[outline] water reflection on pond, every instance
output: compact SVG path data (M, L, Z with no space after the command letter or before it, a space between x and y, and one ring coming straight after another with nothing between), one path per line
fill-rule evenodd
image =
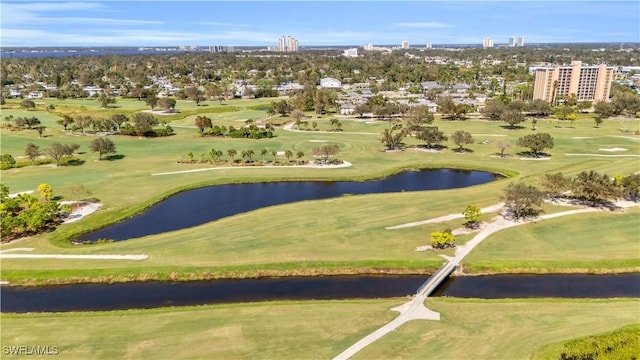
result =
M190 190L175 195L149 208L141 214L121 222L82 236L81 241L95 241L101 239L122 240L182 229L202 224L222 218L270 206L300 201L322 199L340 196L346 194L363 194L446 189L458 188L487 183L502 176L487 172L441 169L436 170L406 171L379 180L362 182L348 181L333 182L329 181L315 181L275 182L217 185Z

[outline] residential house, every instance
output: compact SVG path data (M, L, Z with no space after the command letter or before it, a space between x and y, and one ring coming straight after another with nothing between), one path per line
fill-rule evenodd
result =
M342 85L340 81L334 78L328 77L320 79L320 86L323 88L331 88L336 89L341 88L341 84Z

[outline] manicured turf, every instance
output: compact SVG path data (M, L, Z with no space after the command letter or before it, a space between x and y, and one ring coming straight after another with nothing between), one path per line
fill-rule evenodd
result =
M624 325L637 323L640 318L639 300L493 300L431 299L426 302L429 308L441 313L441 322L415 321L408 323L374 343L352 358L357 359L528 359L541 347L553 342L612 330Z
M598 264L608 262L610 266L599 265L603 271L615 271L621 268L640 268L640 249L638 243L640 208L633 208L622 213L598 212L547 220L501 231L479 245L465 260L465 270L483 272L489 271L498 272L526 272L530 269L547 266L563 272L569 272L590 269Z
M402 303L407 299L257 303L94 313L79 313L2 315L3 330L1 336L3 346L24 345L58 346L64 359L215 358L252 358L271 359L332 358L356 341L392 319L397 314L387 309ZM429 307L441 313L441 321L414 321L406 324L365 349L354 357L358 359L469 359L529 359L538 348L557 341L611 330L638 321L640 313L637 300L505 300L441 299L427 300Z
M35 131L1 132L1 152L21 156L27 143L34 142L43 148L54 142L80 144L82 165L56 168L50 165L26 167L2 171L2 181L14 192L32 190L44 182L51 184L58 195L70 186L82 183L105 205L102 210L76 223L60 226L56 231L6 245L1 248L34 247L36 253L147 254L151 257L143 262L117 261L4 260L2 266L4 276L13 279L32 276L43 279L72 271L82 277L103 276L113 267L114 275L126 277L123 269L131 269L131 274L182 273L196 272L245 271L249 266L269 268L281 264L288 271L298 266L316 274L309 264L321 267L370 268L375 264L407 262L405 267L431 267L444 260L433 252L415 252L416 247L427 243L430 231L461 227L463 220L391 231L384 227L460 212L467 205L487 206L499 202L502 190L511 180L537 184L542 174L561 171L568 175L591 169L611 175L638 172L638 157L616 157L570 156L565 154L640 155L640 137L619 131L623 120L631 131L640 129L640 120L609 119L597 130L588 115L582 114L574 128L549 120L540 120L536 131L552 133L556 144L548 160L523 160L516 153L525 149L516 147L517 138L533 132L530 128L515 130L504 129L501 123L482 120L448 121L437 118L435 124L448 134L460 128L473 133L477 143L468 146L472 151L461 155L448 148L437 154L411 149L402 152L384 153L378 135L388 123L342 118L344 132L285 131L277 127L276 138L257 140L200 137L192 122L196 113L209 114L217 124L240 126L246 118L265 119L266 112L254 109L256 105L270 103L269 99L228 101L223 105L213 101L199 107L188 101L178 101L179 113L168 117L178 134L167 138L141 139L135 137L113 136L121 160L97 161L97 154L87 151L93 137L64 134L54 113L75 110L103 117L123 109L144 110L144 104L136 100L118 99L117 108L100 109L96 100L36 101L40 109L50 102L56 105L54 112L17 110L15 100L2 110L2 116L38 116L48 128L41 140ZM306 180L359 180L377 178L408 168L449 167L488 170L510 174L515 177L479 186L455 190L353 196L283 205L250 212L189 229L110 244L87 246L68 246L69 237L130 216L171 193L191 187L240 181ZM341 147L339 158L350 161L354 166L341 169L266 168L230 169L160 176L150 176L155 173L211 167L207 164L178 164L191 151L197 158L213 149L255 150L258 162L260 149L304 151L306 160L321 140ZM640 231L632 221L620 222L620 246L627 249L634 244ZM605 252L606 256L592 264L592 269L609 268L612 261L626 261L613 267L629 269L638 254L621 259L614 254ZM572 251L578 258L567 257L560 251L546 251L555 268L571 268L571 260L581 261L579 251ZM495 142L508 139L514 146L505 158L495 157ZM328 130L330 115L317 119L319 129ZM625 152L609 152L601 150L614 147L625 148ZM542 231L541 237L555 237L554 231ZM406 138L409 145L418 143L415 138ZM578 224L580 216L565 221ZM546 264L534 265L547 272ZM497 260L490 256L482 261ZM465 234L459 241L470 239Z

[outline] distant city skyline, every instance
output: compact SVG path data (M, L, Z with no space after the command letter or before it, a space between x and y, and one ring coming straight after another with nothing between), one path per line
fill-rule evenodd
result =
M427 44L482 44L484 38L491 38L497 44L508 44L510 36L523 36L528 43L615 42L640 42L640 1L567 1L563 2L541 1L531 2L509 1L421 1L399 2L357 1L303 1L152 1L87 1L63 2L42 0L38 2L2 0L0 4L1 23L0 43L2 47L87 46L174 46L191 45L276 46L283 35L294 37L300 46L363 45L368 43L400 46L404 40L413 46L423 47Z

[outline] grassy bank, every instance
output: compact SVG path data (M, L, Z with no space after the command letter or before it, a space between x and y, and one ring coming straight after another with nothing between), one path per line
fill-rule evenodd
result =
M270 359L331 358L396 316L389 308L402 304L406 298L378 300L322 301L255 303L105 312L43 314L2 314L3 331L0 338L3 345L41 345L58 346L64 359L205 358L261 358ZM441 321L411 321L354 356L359 359L390 359L427 358L431 359L486 358L528 359L540 347L560 340L609 331L624 325L635 323L640 315L637 300L485 300L436 298L427 300L427 306L441 313ZM5 355L9 359L18 357Z
M2 260L2 278L31 283L62 280L73 273L78 278L121 279L167 278L172 272L188 278L234 274L254 276L264 269L285 274L294 272L333 273L336 267L365 272L379 264L396 271L422 271L444 261L436 252L415 252L416 247L427 244L429 232L462 227L463 220L390 231L386 227L461 212L467 205L488 206L499 202L504 188L513 180L536 185L543 174L561 171L568 175L591 169L612 175L639 171L640 138L631 134L640 128L640 120L609 119L597 130L587 115L581 114L574 128L551 120L539 120L536 132L550 132L556 144L547 160L528 160L516 154L524 149L515 146L518 138L534 131L530 129L507 130L499 123L482 120L448 121L437 118L434 124L448 134L460 129L471 132L477 141L467 147L472 151L462 154L446 149L439 153L430 153L411 148L401 152L385 153L378 134L389 124L377 121L371 123L357 119L342 119L344 132L286 131L278 127L275 138L258 140L200 137L192 122L196 113L211 116L215 125L240 126L248 118L265 118L265 112L255 108L266 100L233 100L222 106L215 101L199 107L189 102L178 102L179 113L168 117L177 134L167 138L140 139L135 137L114 136L121 160L97 161L97 154L86 151L93 137L67 134L54 122L66 111L79 111L98 116L124 111L138 111L145 108L140 101L119 99L116 109L100 109L97 101L53 100L57 109L52 112L18 110L12 102L2 110L4 116L38 116L47 128L43 139L34 131L0 132L0 150L19 157L29 141L43 147L55 142L80 144L82 165L65 167L33 166L3 171L2 180L13 192L33 190L42 182L51 183L55 192L63 194L70 185L82 183L105 205L101 210L78 222L61 226L55 231L1 246L2 250L18 247L33 247L39 254L148 254L149 258L141 262L110 260ZM215 184L285 180L363 180L384 177L402 170L439 167L486 170L506 174L513 177L486 184L462 189L351 196L276 206L249 212L192 228L114 243L85 246L68 245L69 239L134 215L174 193L196 187ZM496 237L501 250L481 250L485 255L466 264L472 272L555 271L637 271L638 254L633 248L640 231L633 221L636 212L617 221L618 214L611 215L613 238L602 230L585 231L578 242L565 235L556 245L551 245L559 233L571 228L546 227L546 221L512 230L504 241L496 234L483 243L493 244ZM350 161L354 166L341 169L268 168L228 169L160 176L150 174L211 167L211 165L177 163L190 152L207 154L212 148L226 150L304 151L308 160L313 148L321 143L339 145L339 158ZM497 140L510 141L514 146L505 158L495 157ZM569 217L566 222L589 226L591 217ZM330 115L316 119L319 129L328 130ZM519 235L537 227L545 229L534 237ZM601 240L603 252L587 237L594 233ZM623 133L619 130L622 120L632 133ZM418 145L416 138L406 138L407 146ZM606 150L615 147L627 150L613 153ZM518 253L525 246L538 246ZM460 241L471 238L465 234Z

